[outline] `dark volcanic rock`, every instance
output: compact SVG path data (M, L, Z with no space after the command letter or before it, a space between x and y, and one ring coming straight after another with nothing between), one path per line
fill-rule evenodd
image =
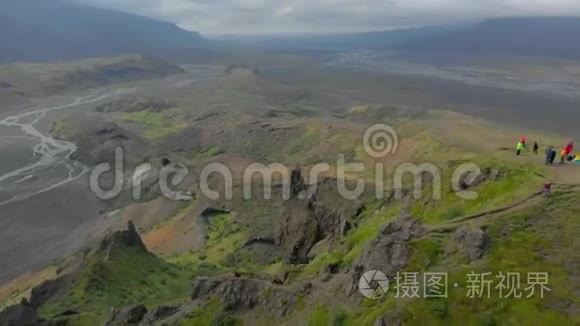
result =
M22 303L7 308L0 313L0 326L32 326L41 325L38 319L38 316L34 308L29 305L24 299Z
M361 254L355 263L347 287L347 295L350 295L356 291L359 280L363 273L370 270L377 270L383 272L388 276L392 276L398 271L406 267L412 252L409 242L413 239L420 237L426 233L420 220L409 216L405 216L387 224L381 230L378 237L366 245Z
M147 250L135 228L135 227L132 221L128 221L128 227L126 231L119 231L107 236L101 243L99 251L107 253L107 255L116 248L137 247L147 251Z
M37 308L41 305L45 303L49 299L54 296L63 291L71 285L74 281L74 275L64 275L53 280L48 280L33 288L31 292L30 303L31 307Z
M291 173L291 180L290 178L291 186L291 198L297 198L300 194L302 191L306 190L306 186L302 177L300 168L298 167L294 169L293 169Z
M101 260L106 261L111 259L120 252L122 252L128 248L133 248L145 255L155 256L147 250L135 228L134 224L129 220L127 230L114 232L108 235L102 240L98 249L94 254L96 256Z
M48 320L40 318L36 312L36 308L31 305L26 299L22 299L21 303L7 308L0 312L0 326L62 326L70 324L66 319L58 320Z
M246 279L235 279L229 279L224 282L220 290L220 295L224 309L227 311L234 310L246 310L251 309L257 305L260 300L259 296L260 284L254 280Z
M365 270L378 270L388 275L392 275L397 271L405 267L411 254L411 250L408 244L409 241L423 235L425 231L420 220L412 217L407 216L389 223L382 228L377 239L372 241L366 245L357 263L363 266Z
M142 322L146 325L155 325L159 322L165 319L174 315L179 311L179 307L175 306L167 306L161 305L163 306L159 306L152 311L146 314Z
M284 204L279 222L277 226L275 241L277 245L286 248L291 262L298 263L303 263L308 261L307 255L311 248L318 242L324 238L322 232L319 227L317 219L314 210L314 204L311 202L307 202L296 200L292 200Z
M466 189L475 188L488 181L497 181L504 177L505 173L495 169L485 168L477 175L464 174L460 180L460 185L461 189L465 190Z
M295 168L291 175L291 194L290 199L284 202L280 212L280 217L276 220L274 241L276 245L285 249L287 254L287 260L291 263L307 263L313 256L308 254L316 244L325 238L336 237L346 234L351 227L348 218L355 216L360 212L359 208L349 209L342 207L335 209L329 209L326 203L318 198L332 192L324 182L317 187L316 194L308 188L303 179L299 168Z
M276 235L275 239L276 245L286 248L288 255L288 260L293 263L305 263L309 261L308 254L311 249L320 241L329 236L338 236L341 232L344 218L339 212L330 210L314 201L307 201L295 199L291 199L284 204L276 228Z
M144 318L147 313L147 308L143 305L138 305L131 307L127 308L120 311L113 311L113 315L111 319L105 324L108 326L119 326L138 325Z
M193 298L191 299L204 298L211 295L218 286L220 286L222 280L209 278L205 277L198 277L194 280L193 291L191 297Z
M165 157L161 159L161 164L164 168L165 167L171 164L171 162L167 157L166 159Z
M192 300L208 300L215 296L219 297L222 303L222 306L225 311L240 311L249 310L257 306L259 306L268 312L281 317L294 309L297 301L297 297L296 293L277 287L273 284L265 281L236 277L225 277L211 278L197 277L194 283L194 289L192 295Z
M467 227L461 227L455 232L454 236L454 240L457 244L458 250L470 260L477 260L481 258L485 252L489 247L490 241L489 236L481 229L471 229Z

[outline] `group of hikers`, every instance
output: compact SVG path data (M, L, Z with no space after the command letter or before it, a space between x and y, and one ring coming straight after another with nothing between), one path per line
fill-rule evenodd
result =
M572 161L576 163L580 162L580 154L575 156L572 154L574 149L574 144L571 140L567 145L561 148L560 155L560 164L563 164L567 161ZM549 146L545 152L545 165L553 165L557 155L557 153L553 146ZM523 150L527 149L526 137L522 137L518 143L516 147L516 155L519 156L521 155ZM552 185L550 182L546 182L543 187L543 194L545 197L549 196L551 191ZM532 150L534 155L538 155L539 147L538 143L534 142Z
M560 155L560 163L563 164L567 161L572 161L577 158L572 154L574 149L574 144L571 140L567 145L561 148ZM557 153L553 146L549 146L545 152L545 165L552 165L556 159ZM523 150L527 149L526 137L522 137L518 143L516 147L516 155L519 156L521 155ZM533 146L532 151L534 155L538 155L539 151L539 146L537 142L534 142Z

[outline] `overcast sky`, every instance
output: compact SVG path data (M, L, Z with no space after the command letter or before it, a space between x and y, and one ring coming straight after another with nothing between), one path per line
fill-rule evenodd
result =
M97 6L129 12L174 22L184 28L198 31L204 34L252 34L316 32L323 33L374 30L469 21L491 17L513 16L580 15L580 0L76 0Z

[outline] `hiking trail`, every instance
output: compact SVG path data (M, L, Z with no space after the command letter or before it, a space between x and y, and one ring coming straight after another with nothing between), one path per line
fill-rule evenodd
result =
M544 199L542 191L538 191L524 199L504 207L491 210L484 212L471 215L465 216L442 223L429 226L428 228L428 233L449 233L468 223L477 226L482 226L494 219L499 218L507 214L527 208L539 203L543 200L549 200L549 197ZM564 191L575 191L580 190L580 184L553 184L552 196L555 191L563 192Z

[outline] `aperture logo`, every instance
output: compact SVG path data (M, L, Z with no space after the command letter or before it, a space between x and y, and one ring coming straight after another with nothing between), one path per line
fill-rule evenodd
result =
M399 145L399 140L397 132L392 127L382 124L377 124L368 128L363 135L363 146L368 155L375 158L384 158L391 154L395 154Z
M359 281L359 291L366 297L375 300L379 299L385 296L388 290L389 286L389 282L387 277L383 272L372 270L368 271L362 275Z

